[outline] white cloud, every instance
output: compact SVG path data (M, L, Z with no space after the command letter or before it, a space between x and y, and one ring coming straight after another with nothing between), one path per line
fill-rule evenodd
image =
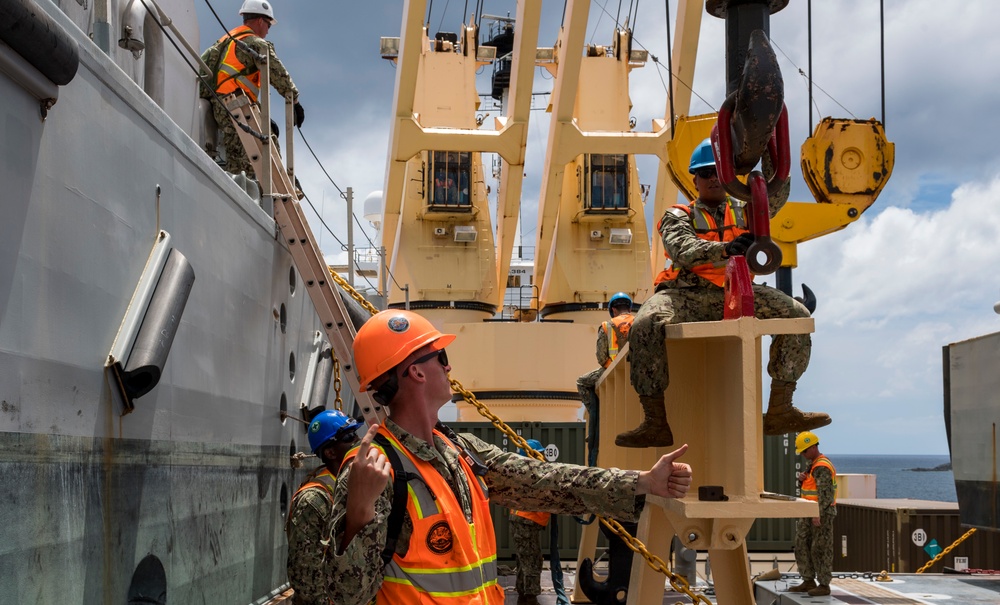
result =
M812 363L795 396L801 408L829 411L836 421L828 430L832 452L945 452L941 410L941 346L999 328L991 307L1000 297L996 266L1000 257L1000 214L994 207L1000 195L1000 156L995 133L1000 131L1000 114L994 110L996 81L1000 81L1000 40L993 34L995 3L984 0L943 4L936 0L885 0L885 101L888 138L896 144L895 171L877 203L856 223L837 233L801 245L795 279L813 287L819 299ZM354 187L357 214L368 192L382 188L395 72L377 56L378 37L399 35L399 3L286 4L270 37L302 90L307 117L304 129L326 168L341 187ZM814 101L813 124L825 115L865 118L882 114L878 3L867 0L840 0L830 3L812 3ZM793 151L793 200L811 199L797 168L798 145L810 134L807 82L796 70L808 66L806 2L793 2L771 18L771 32L784 76ZM707 101L694 100L690 113L703 113L720 104L724 91L724 22L704 14L694 90ZM522 212L526 245L533 246L547 123L545 113L532 112ZM346 241L344 203L301 145L296 151L299 178L337 236ZM660 71L652 62L633 72L631 96L639 129L648 130L651 118L662 118L668 102ZM667 64L664 5L643 4L635 30L636 40ZM602 1L592 3L587 40L609 43L612 26L606 16L596 25L601 6L617 7ZM557 33L562 3L546 2L539 46L552 45ZM231 27L240 0L213 2ZM220 35L210 15L202 18L203 47ZM640 165L642 182L655 184L657 163L645 159ZM331 258L344 254L330 235L324 235L323 251ZM435 26L445 4L435 4ZM318 238L323 226L311 223ZM552 85L538 80L538 89Z
M1000 216L986 202L1000 197L1000 178L985 182L972 182L957 188L947 208L921 213L892 206L873 218L866 217L840 233L799 246L801 269L795 272L796 279L808 284L818 294L812 365L801 381L797 399L801 408L828 411L836 421L826 430L833 451L862 453L887 452L887 435L892 435L891 451L902 453L946 453L942 408L942 346L1000 329L1000 321L991 308L1000 297L1000 278L994 269L1000 261Z

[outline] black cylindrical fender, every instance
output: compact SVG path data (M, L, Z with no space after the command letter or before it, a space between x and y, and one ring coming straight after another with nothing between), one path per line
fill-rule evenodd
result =
M30 0L4 0L0 5L0 39L56 85L66 85L74 78L79 66L79 52L77 42L58 24Z
M171 249L146 312L124 370L123 385L130 398L138 398L152 390L159 381L195 279L193 268L185 256L175 249Z

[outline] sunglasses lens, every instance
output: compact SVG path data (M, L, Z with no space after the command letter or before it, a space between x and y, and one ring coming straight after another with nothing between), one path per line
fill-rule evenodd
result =
M442 349L438 355L438 359L442 366L447 366L449 365L446 351Z
M707 168L698 170L696 174L701 178L706 179L710 178L715 177L717 173L715 169Z

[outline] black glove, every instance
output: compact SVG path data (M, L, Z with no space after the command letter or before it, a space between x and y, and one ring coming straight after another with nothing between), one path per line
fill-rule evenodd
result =
M271 131L271 135L277 138L281 137L280 136L280 130L276 121L272 119L270 121Z
M303 124L304 120L304 110L302 106L299 102L295 102L293 109L293 115L294 113L293 122L294 126L298 128Z
M750 233L744 233L739 236L725 245L725 252L727 256L744 256L749 247L754 241L754 236Z

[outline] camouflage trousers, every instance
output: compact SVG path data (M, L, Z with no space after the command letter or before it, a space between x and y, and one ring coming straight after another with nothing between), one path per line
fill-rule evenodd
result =
M665 391L669 383L668 365L665 356L665 327L674 323L723 320L724 290L720 287L712 287L662 288L644 302L635 317L629 336L631 372L630 377L632 385L638 394L645 396L659 396ZM791 382L796 382L807 368L811 350L811 338L809 334L773 335L767 371L771 378ZM805 318L810 316L808 310L800 303L779 290L760 284L753 284L755 316L761 319L788 318Z
M797 520L794 550L796 565L803 580L815 579L818 584L829 585L832 577L833 551L833 523L834 515L823 515L820 526L813 526L811 518L801 518Z
M587 436L588 452L588 465L597 466L599 435L599 401L596 391L596 384L606 368L598 368L579 377L577 381L578 392L588 414Z
M516 590L519 595L541 595L541 575L542 565L541 532L544 528L536 522L512 514L509 519L513 546L517 557Z
M225 160L223 167L225 171L234 174L245 172L248 178L257 178L245 149L238 135L227 110L213 97L210 101L213 109L213 113L218 129L218 134L224 148ZM280 148L277 137L272 136L271 140L280 155Z

